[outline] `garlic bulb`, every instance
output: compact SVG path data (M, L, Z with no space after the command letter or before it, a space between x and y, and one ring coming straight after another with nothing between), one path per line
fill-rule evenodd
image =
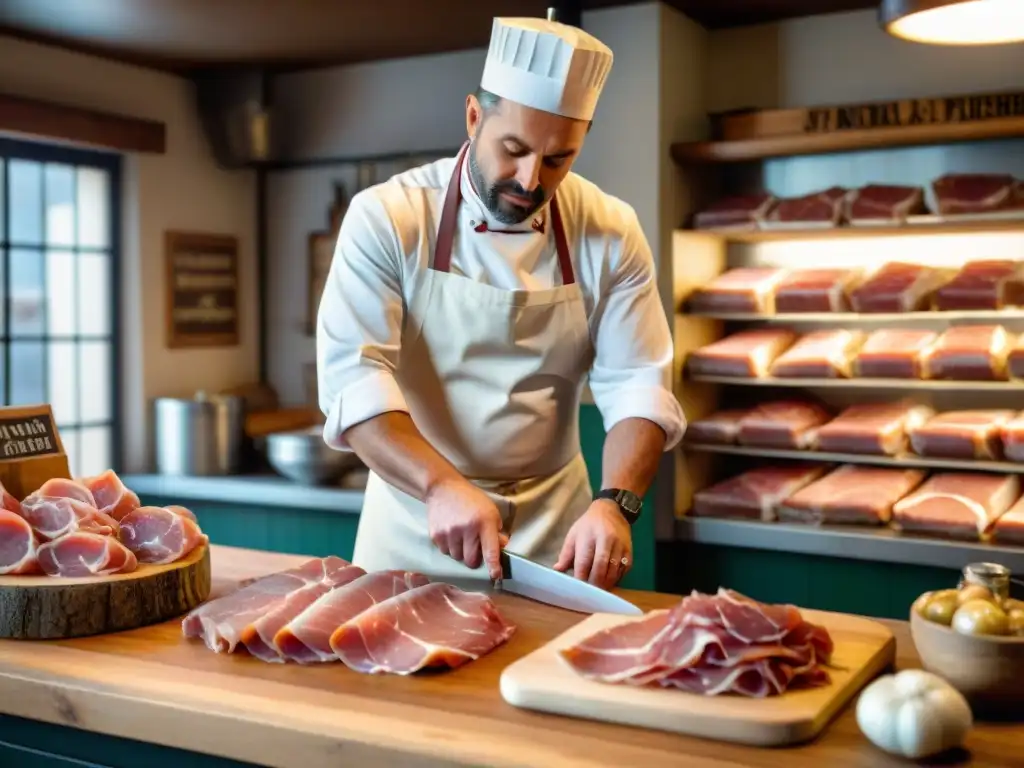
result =
M862 693L856 707L856 719L861 732L876 746L889 753L913 759L925 758L961 745L973 724L972 710L963 695L943 679L931 673L915 669L881 677L871 683Z

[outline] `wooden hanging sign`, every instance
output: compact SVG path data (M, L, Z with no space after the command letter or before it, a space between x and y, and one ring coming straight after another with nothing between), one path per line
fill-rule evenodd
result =
M721 114L713 117L715 140L734 141L786 136L830 134L851 131L863 131L979 123L1001 120L1024 120L1024 92L994 93L848 104L775 110L763 110Z
M166 282L166 324L167 344L168 348L235 346L239 343L239 308L238 239L232 236L185 232L166 232L165 236Z
M55 477L70 478L69 463L49 404L18 407L0 407L0 482L6 490L20 500L37 489L48 480Z

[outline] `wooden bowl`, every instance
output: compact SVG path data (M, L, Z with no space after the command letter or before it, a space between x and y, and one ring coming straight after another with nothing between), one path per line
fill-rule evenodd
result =
M910 618L911 634L924 669L942 677L963 694L974 706L1002 708L1024 707L1024 636L975 636L962 634L949 627L927 620L912 610Z

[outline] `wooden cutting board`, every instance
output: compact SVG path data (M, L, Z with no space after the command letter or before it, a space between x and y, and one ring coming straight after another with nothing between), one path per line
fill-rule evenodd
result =
M706 696L677 690L602 683L579 677L556 652L614 624L637 619L608 614L594 614L542 647L507 667L499 678L502 696L511 705L545 712L759 746L779 746L813 740L856 693L895 660L895 639L885 626L862 617L802 609L804 619L827 627L835 644L831 686L786 692L783 696L754 699L733 695Z

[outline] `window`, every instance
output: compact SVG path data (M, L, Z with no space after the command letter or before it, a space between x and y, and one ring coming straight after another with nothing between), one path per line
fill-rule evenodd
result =
M0 341L3 351L0 361L0 392L4 405L51 404L74 476L94 474L109 468L119 468L118 339L118 287L120 158L116 155L0 138Z

